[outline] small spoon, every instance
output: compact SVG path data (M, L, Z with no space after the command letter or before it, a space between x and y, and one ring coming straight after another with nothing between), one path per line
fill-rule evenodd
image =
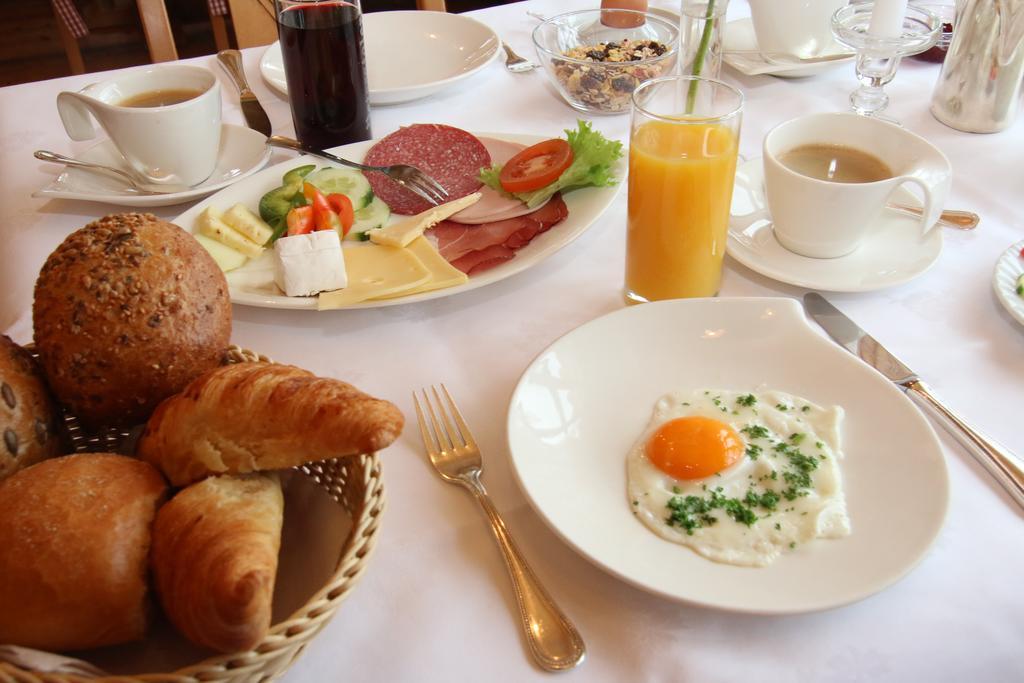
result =
M38 150L34 152L35 158L44 161L63 164L69 167L76 167L101 171L113 174L125 182L133 189L140 192L150 194L171 194L185 191L191 188L185 185L170 183L161 184L141 182L123 170L90 162L83 161L45 150Z
M941 214L937 222L938 223L946 226L963 230L971 230L977 227L980 221L979 215L973 212L958 210L945 210ZM923 214L923 208L897 203L888 203L886 207L909 215L920 216Z

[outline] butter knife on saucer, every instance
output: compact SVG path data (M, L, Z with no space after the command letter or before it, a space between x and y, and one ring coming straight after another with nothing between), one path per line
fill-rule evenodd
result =
M902 389L908 397L947 430L996 480L1019 506L1024 509L1024 468L1019 460L1003 448L975 431L959 416L942 403L920 379L917 375L818 293L811 292L804 295L803 304L806 311L836 342L860 358Z
M253 92L248 86L242 63L241 54L238 50L230 49L220 51L217 55L218 61L232 80L240 92L240 103L246 123L249 127L269 137L272 133L271 123L264 109Z

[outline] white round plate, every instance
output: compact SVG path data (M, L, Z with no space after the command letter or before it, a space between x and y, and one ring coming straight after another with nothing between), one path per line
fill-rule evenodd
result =
M571 242L588 229L613 201L621 184L615 186L572 190L562 196L570 213L565 220L537 236L528 244L517 251L513 258L470 278L465 284L398 298L365 302L345 308L374 308L441 298L486 286L527 269L543 260ZM240 268L226 274L233 303L273 308L317 310L317 297L287 297L273 283L272 262L267 253ZM255 211L260 198L268 191L281 185L283 174L289 169L308 164L327 167L331 163L312 156L303 156L273 166L197 204L172 221L186 230L194 231L197 217L209 204L225 210L240 202ZM340 157L360 162L375 141L367 141L329 149ZM503 139L529 145L548 139L538 136L513 134L477 133L483 136ZM625 175L624 163L620 161L615 175L622 180Z
M1019 241L1005 251L997 262L993 277L993 287L998 298L1007 311L1020 323L1024 325L1024 299L1016 293L1017 280L1024 272L1024 260L1021 256L1021 251L1024 247L1024 241Z
M362 16L370 102L373 106L401 103L423 98L471 76L484 68L497 57L501 42L490 27L463 15L438 12L410 11L371 12ZM260 70L267 82L283 94L288 94L280 44L275 41L265 52L260 62Z
M130 207L155 207L179 204L209 195L253 174L265 165L270 156L270 150L265 143L267 137L247 127L224 123L222 127L220 149L215 170L207 180L183 192L164 194L142 194L133 191L125 184L106 174L79 168L67 168L50 185L32 194L36 197L50 197L101 202ZM78 155L77 159L128 170L127 164L110 140L106 139Z
M530 502L556 533L581 554L620 579L664 597L713 608L759 614L786 614L828 609L862 599L898 581L921 560L942 527L948 502L948 479L941 448L932 427L895 385L811 328L796 300L775 297L673 300L624 308L580 326L554 343L530 364L512 394L507 427L512 466ZM631 512L626 489L626 454L646 427L656 400L670 391L704 389L748 391L771 388L801 396L819 405L844 407L842 474L852 532L846 539L812 541L787 552L767 568L750 568L716 563L652 533Z
M758 46L752 20L748 17L731 21L726 24L723 40L723 61L738 71L746 75L755 75L766 74L785 78L804 77L818 74L852 62L856 57L851 54L848 58L822 62L802 64L781 64L768 61L758 54L740 54L734 51L758 51ZM833 47L822 55L837 54L844 52L843 47L835 43Z
M781 282L811 289L839 292L857 292L872 291L902 284L922 274L936 262L943 249L942 227L934 227L922 236L918 219L886 209L869 229L860 247L848 256L830 259L821 259L806 257L787 250L775 238L764 194L762 159L755 159L742 163L737 170L727 244L727 253L738 262L761 274ZM900 188L893 195L893 200L908 204L921 205L914 195Z

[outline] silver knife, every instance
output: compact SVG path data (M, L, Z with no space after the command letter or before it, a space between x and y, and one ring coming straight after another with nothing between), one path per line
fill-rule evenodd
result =
M229 49L218 52L217 57L219 62L239 90L241 108L246 122L249 127L269 137L273 131L269 118L253 92L249 87L246 80L242 64L241 53L237 50Z
M803 302L805 310L835 341L866 362L902 389L919 406L947 430L1003 487L1015 502L1024 509L1024 465L1007 450L973 430L963 419L943 404L912 371L818 293L811 292L804 295Z

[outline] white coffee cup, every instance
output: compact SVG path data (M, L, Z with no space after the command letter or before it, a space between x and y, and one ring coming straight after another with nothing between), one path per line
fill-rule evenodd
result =
M837 45L832 37L830 20L835 11L848 4L848 0L749 0L752 20L759 50L763 52L788 54L798 57L812 57L834 50Z
M129 72L106 81L89 85L77 92L61 92L57 98L57 107L67 133L74 140L93 139L97 134L89 116L94 118L106 132L129 166L146 182L195 185L208 178L216 167L221 133L221 94L218 79L207 69L185 65L155 65L149 68ZM155 107L123 106L131 97L162 90L189 90L199 92L197 96L178 103Z
M952 168L944 154L923 138L896 125L877 119L850 113L821 113L800 117L781 124L770 131L763 141L763 156L766 197L776 239L787 249L801 255L818 258L833 258L849 254L859 246L870 225L878 219L893 191L905 182L917 185L923 197L923 215L920 222L922 234L933 228L941 213L951 184ZM813 144L841 145L865 152L884 162L892 171L892 177L872 182L848 183L812 178L790 169L778 159L781 155L798 147Z

